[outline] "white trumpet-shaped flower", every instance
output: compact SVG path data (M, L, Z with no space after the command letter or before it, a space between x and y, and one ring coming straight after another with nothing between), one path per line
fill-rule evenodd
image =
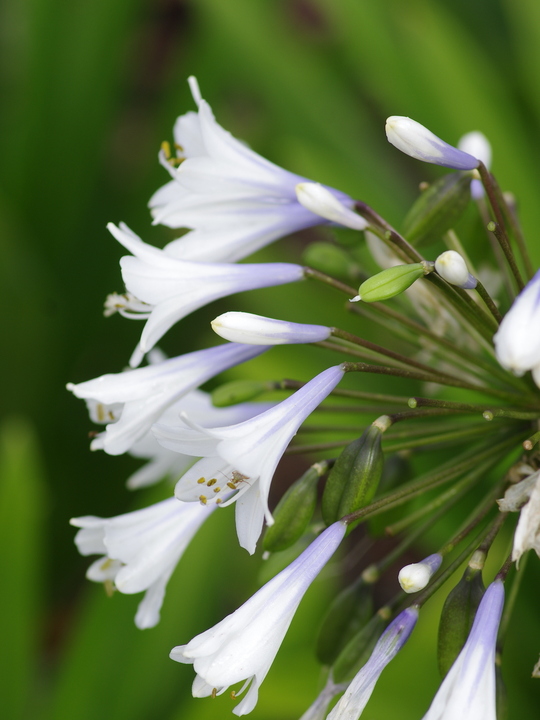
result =
M213 263L203 263L177 259L156 248L145 243L123 224L119 228L111 223L107 226L117 240L134 255L122 257L120 262L124 282L128 291L145 303L150 312L141 316L146 321L139 343L130 361L132 368L140 363L145 353L149 352L167 331L177 322L199 308L215 300L243 291L295 282L304 279L303 268L299 265L284 263L251 264Z
M328 222L299 203L294 189L306 179L281 168L258 155L220 126L216 121L209 105L202 98L195 78L191 77L188 82L199 110L179 117L173 130L179 157L171 160L162 149L159 159L173 179L155 193L149 203L155 222L174 228L188 228L190 232L166 246L166 253L185 260L221 262L233 262L246 257L279 238L301 229ZM352 208L353 200L343 192L327 188L343 205Z
M517 375L521 375L526 371L534 368L540 364L540 271L538 271L517 297L510 309L504 317L493 339L497 358L500 364Z
M402 152L416 159L426 162L460 170L471 170L477 168L479 164L479 159L450 145L438 137L424 126L408 117L400 116L390 116L386 122L386 133L388 141Z
M327 339L331 334L331 328L319 325L305 324L279 320L244 312L227 312L214 319L211 324L214 331L220 336L230 341L248 344L264 345L293 344L319 342Z
M159 442L169 449L203 458L186 472L176 484L175 496L184 501L199 501L204 504L215 503L225 505L223 493L231 489L237 492L229 502L236 501L236 523L238 538L241 546L253 553L260 535L265 517L268 524L273 524L273 519L268 506L268 496L272 479L277 465L289 443L302 423L339 383L344 373L342 366L334 366L322 372L287 399L250 420L229 426L210 428L172 428L159 423L154 426L153 430Z
M312 582L338 548L345 534L346 526L339 521L328 528L294 561L265 585L237 610L210 629L193 638L187 645L174 647L169 656L174 660L183 663L192 663L197 674L193 684L193 696L205 697L222 693L230 686L240 682L245 682L237 696L249 687L245 696L232 712L240 716L251 712L257 703L259 688L267 674L301 600Z
M496 639L504 602L504 586L500 580L496 580L487 589L479 605L470 634L462 650L443 681L428 711L422 720L496 720L496 689L495 666Z
M371 696L378 680L385 667L397 654L406 643L416 624L418 617L418 610L413 607L405 610L392 621L381 636L374 649L369 659L353 679L342 697L327 717L327 720L358 720Z
M136 626L143 629L155 626L159 621L161 608L168 580L193 536L212 511L213 507L206 508L192 503L181 503L174 497L144 509L111 518L88 516L71 519L71 524L80 529L74 540L81 555L99 554L104 555L92 564L87 572L88 579L98 582L112 582L117 590L125 594L145 592L145 596L139 605L135 619Z
M142 368L114 374L109 374L78 384L68 383L67 388L80 398L92 399L106 406L121 404L120 418L106 426L105 432L99 435L91 445L91 449L104 449L108 454L117 455L126 452L147 433L153 423L157 421L168 408L189 392L212 377L229 368L255 357L265 351L267 347L243 345L232 343L190 353Z

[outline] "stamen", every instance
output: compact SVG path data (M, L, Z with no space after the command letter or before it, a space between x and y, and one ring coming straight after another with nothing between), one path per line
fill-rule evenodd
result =
M216 484L217 480L218 479L213 478L207 482L207 486L210 487Z
M201 495L200 494L199 499L201 503L201 504L206 505L207 503L207 497L203 495Z
M215 699L217 696L218 691L217 688L214 687L212 690L211 695L211 697Z
M206 482L206 478L202 477L197 480L197 484L204 484Z
M213 492L215 493L219 493L221 490L222 489L218 486L219 487L214 488Z

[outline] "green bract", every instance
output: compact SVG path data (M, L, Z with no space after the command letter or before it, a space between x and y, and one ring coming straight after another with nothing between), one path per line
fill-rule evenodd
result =
M385 300L399 294L410 287L413 283L425 274L425 266L421 263L414 263L414 264L394 266L383 271L369 278L359 286L358 299L367 302L376 302Z

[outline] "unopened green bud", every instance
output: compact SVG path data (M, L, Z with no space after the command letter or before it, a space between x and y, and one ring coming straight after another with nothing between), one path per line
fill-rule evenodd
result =
M361 579L341 592L334 600L330 606L322 622L316 646L316 654L319 661L324 665L332 665L351 638L364 627L372 615L373 607L371 588Z
M402 233L412 245L418 246L437 241L442 235L452 227L462 214L470 198L471 172L456 172L444 176L429 186L421 194L415 202L404 220Z
M371 618L372 619L352 637L339 655L332 668L332 674L335 682L340 683L352 679L358 671L367 661L371 655L375 646L386 626L387 620L380 611Z
M376 491L382 472L384 461L381 445L382 435L382 429L373 424L366 429L361 437L350 444L343 450L331 471L326 484L322 500L322 513L324 521L329 525L370 502Z
M316 242L310 244L303 253L302 259L304 264L315 269L335 277L351 278L357 276L359 268L358 264L352 260L348 252L338 245L326 242Z
M271 389L268 384L260 381L253 380L238 380L223 384L212 391L211 396L212 402L215 407L225 407L252 400Z
M369 278L360 285L358 294L352 301L376 302L385 300L401 293L410 287L414 282L432 270L427 263L413 263L415 264L399 265L386 269L375 275Z
M461 579L448 596L444 604L440 620L438 636L438 659L440 675L444 678L464 646L471 629L477 610L485 590L482 579L482 571L468 566Z
M263 541L263 550L270 552L279 552L285 550L294 544L302 535L312 518L317 502L317 486L319 478L327 471L328 464L323 461L311 467L288 489L279 502L273 513L274 524L267 528Z

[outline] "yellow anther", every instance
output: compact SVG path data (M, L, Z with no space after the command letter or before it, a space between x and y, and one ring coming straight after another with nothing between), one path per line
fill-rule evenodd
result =
M184 152L184 150L183 146L175 142L174 145L175 149L181 152Z
M171 157L171 150L170 143L167 141L163 141L161 144L161 149L163 152L168 161Z
M222 490L221 489L219 486L213 489L214 493L218 493Z
M199 498L200 502L204 505L208 504L207 503L207 497L203 495L200 495Z
M217 480L214 478L213 478L207 482L207 486L210 487L216 484Z
M217 696L217 688L214 687L212 690L211 695L211 697L215 699Z
M236 693L234 690L232 691L231 691L230 695L231 699L235 700L237 698Z
M227 481L227 486L232 489L236 489L236 485L233 482L229 481L228 483Z
M216 504L221 504L223 502L222 498L217 498L216 500Z
M104 410L104 406L100 403L99 402L96 406L96 412L97 418L99 422L103 422L105 419Z
M202 477L197 480L198 485L199 484L204 484L206 481L207 480L203 477Z

